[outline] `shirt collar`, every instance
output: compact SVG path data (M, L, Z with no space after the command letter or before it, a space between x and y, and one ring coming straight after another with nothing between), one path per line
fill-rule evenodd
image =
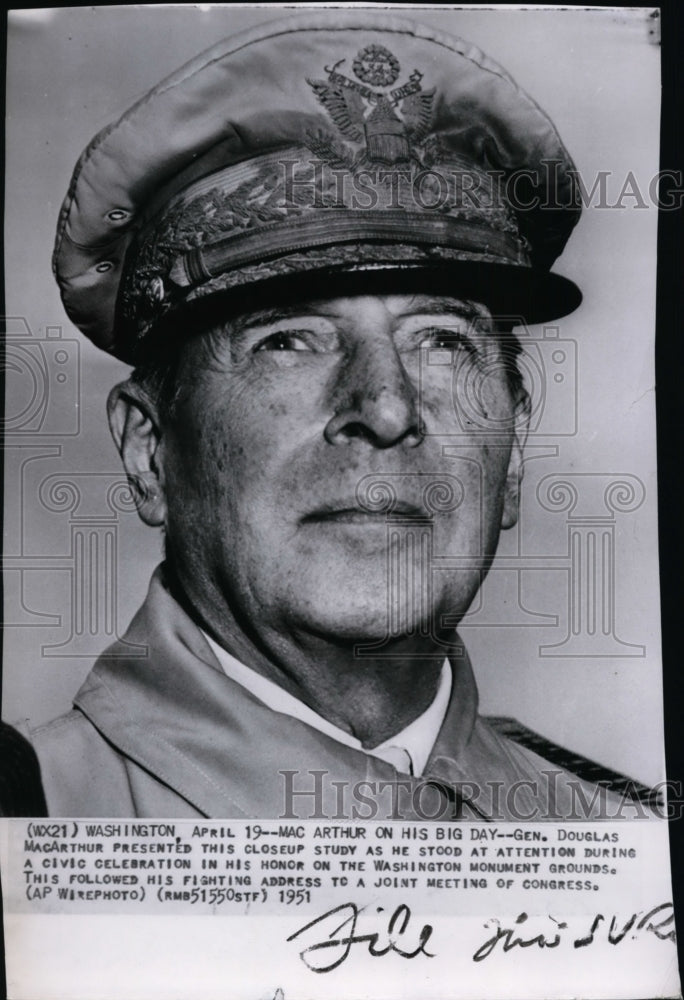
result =
M201 630L225 674L238 683L271 709L290 716L333 738L338 742L394 764L398 769L417 776L422 775L444 720L449 702L452 684L451 666L447 660L443 664L435 697L426 710L402 730L372 749L363 748L361 741L324 718L311 708L271 680L258 673L238 660L217 643L205 632Z

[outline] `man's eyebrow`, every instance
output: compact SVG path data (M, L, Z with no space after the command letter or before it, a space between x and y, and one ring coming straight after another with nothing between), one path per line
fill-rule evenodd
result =
M421 295L416 295L409 310L402 314L403 317L425 314L453 316L463 319L471 320L480 319L489 319L490 317L486 309L469 300L459 300L446 298L440 296L436 297Z
M322 316L329 315L311 303L303 303L260 309L239 317L230 324L232 330L238 334L242 333L254 327L289 319L293 317L301 317L309 315L318 315Z

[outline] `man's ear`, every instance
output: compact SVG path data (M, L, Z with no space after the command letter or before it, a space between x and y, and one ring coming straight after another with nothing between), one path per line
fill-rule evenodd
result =
M507 529L512 527L517 523L519 510L520 491L523 475L523 468L524 448L528 433L531 409L530 397L525 389L521 388L516 402L513 416L514 426L514 433L506 480L502 520L502 528Z
M163 475L161 465L161 436L157 410L142 389L131 380L117 385L110 392L107 403L110 430L122 460L140 517L148 525L157 527L165 524L166 508Z

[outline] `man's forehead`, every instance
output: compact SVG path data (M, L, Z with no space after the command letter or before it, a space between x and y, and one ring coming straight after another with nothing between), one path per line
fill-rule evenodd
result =
M380 307L396 319L400 319L423 315L430 316L451 316L467 320L484 320L493 318L490 311L483 303L450 295L422 294L402 294L370 295L363 294L334 297L305 299L296 303L290 302L258 309L245 311L231 321L229 326L237 332L292 319L314 316L335 319L354 314L365 315Z

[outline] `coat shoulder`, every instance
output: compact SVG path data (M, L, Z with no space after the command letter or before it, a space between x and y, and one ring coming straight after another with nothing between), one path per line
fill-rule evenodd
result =
M652 810L659 810L663 805L660 792L623 774L552 741L511 717L503 716L484 716L481 720L495 735L511 743L536 765L551 765L588 787L602 787L615 800L627 805L631 803L638 812L640 806L645 816Z
M49 815L75 816L91 815L123 816L132 814L132 799L125 761L120 754L79 710L73 710L28 732L39 762L42 781Z

